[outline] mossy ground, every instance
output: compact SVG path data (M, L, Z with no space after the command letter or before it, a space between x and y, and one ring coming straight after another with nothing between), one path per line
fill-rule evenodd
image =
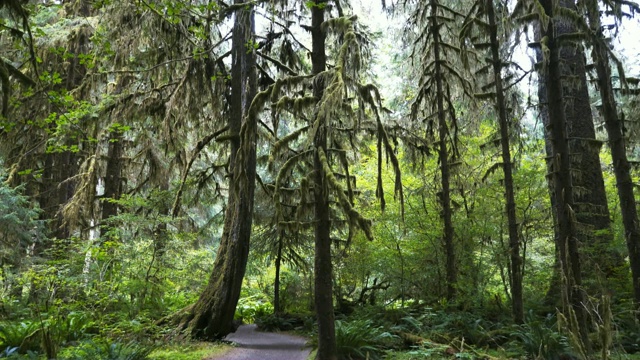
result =
M232 348L231 346L221 343L217 343L197 342L199 343L176 344L163 347L153 351L148 358L151 360L200 360L207 359L224 354Z

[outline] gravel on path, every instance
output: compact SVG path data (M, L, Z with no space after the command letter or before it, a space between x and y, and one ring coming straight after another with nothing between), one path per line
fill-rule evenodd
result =
M229 335L224 339L233 342L238 345L225 354L208 360L306 360L310 353L310 348L306 346L306 339L296 336L285 334L264 332L256 331L256 325L241 325L235 333Z

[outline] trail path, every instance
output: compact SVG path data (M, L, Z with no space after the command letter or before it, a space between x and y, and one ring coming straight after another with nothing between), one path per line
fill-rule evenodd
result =
M223 355L208 359L209 360L306 360L310 353L310 349L306 345L306 339L296 336L291 335L256 331L256 325L241 325L235 333L228 335L225 339L233 342L237 344L235 348Z

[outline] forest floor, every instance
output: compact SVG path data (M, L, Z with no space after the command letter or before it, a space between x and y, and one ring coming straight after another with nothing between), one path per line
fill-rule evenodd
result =
M229 335L224 339L236 343L236 347L222 355L207 358L206 360L307 360L311 350L306 344L306 339L301 337L287 334L263 332L257 331L256 325L241 325L235 333Z

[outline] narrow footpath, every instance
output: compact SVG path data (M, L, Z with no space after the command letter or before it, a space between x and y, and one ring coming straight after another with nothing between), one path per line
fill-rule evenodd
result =
M298 336L277 333L261 332L256 330L256 325L241 325L235 333L229 335L224 339L238 344L235 348L223 355L207 359L208 360L306 360L310 353L310 348L306 346L306 339Z

